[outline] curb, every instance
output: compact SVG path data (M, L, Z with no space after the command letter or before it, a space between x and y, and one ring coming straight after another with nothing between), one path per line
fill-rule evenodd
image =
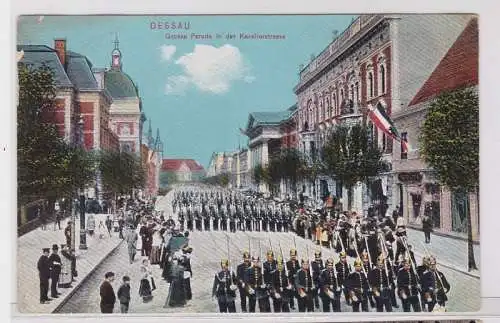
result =
M69 300L79 289L89 278L97 269L108 257L110 255L118 249L122 244L125 240L122 239L117 245L100 260L88 274L82 279L80 281L66 296L62 301L51 313L52 314L58 313L64 306Z

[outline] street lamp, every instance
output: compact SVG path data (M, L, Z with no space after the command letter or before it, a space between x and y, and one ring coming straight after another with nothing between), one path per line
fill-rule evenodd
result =
M86 240L85 217L85 191L84 187L81 187L79 196L80 210L80 241L79 250L87 250ZM78 124L78 128L80 136L79 135L80 143L80 147L84 150L84 135L83 131L84 121L81 115Z

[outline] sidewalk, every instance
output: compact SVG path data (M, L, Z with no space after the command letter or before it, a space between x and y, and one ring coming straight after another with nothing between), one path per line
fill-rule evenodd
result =
M467 241L433 234L431 234L431 244L425 244L424 232L418 230L407 228L408 239L413 248L414 254L420 258L428 253L427 252L436 257L438 265L450 268L478 278L480 277L480 271L476 270L468 272L468 246ZM480 269L480 245L474 244L474 254L476 266Z
M78 273L77 281L73 283L71 288L57 288L60 294L58 298L54 299L48 304L40 304L39 299L39 282L37 266L37 262L42 253L42 248L52 248L52 244L65 244L64 229L70 217L61 222L61 230L54 231L53 223L47 224L47 230L42 230L38 228L22 236L17 239L17 311L21 313L38 314L52 313L66 298L71 296L72 292L80 285L111 252L117 248L122 240L118 238L118 233L112 232L111 238L107 234L107 230L104 239L98 239L97 228L100 220L104 221L107 214L95 215L96 225L96 233L93 238L87 235L87 250L78 250L80 223L79 219L76 220L76 255L77 261L76 265ZM49 298L51 298L49 289Z

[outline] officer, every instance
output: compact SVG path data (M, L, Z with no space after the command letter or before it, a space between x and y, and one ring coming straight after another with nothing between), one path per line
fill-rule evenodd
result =
M433 257L429 257L429 269L423 274L422 285L422 290L427 292L429 295L423 302L427 304L429 312L433 310L436 303L440 306L444 308L448 299L447 294L450 289L450 285L446 278L444 274L437 269L436 264L436 259Z
M237 280L235 274L229 270L229 262L226 258L221 261L221 266L222 270L215 275L214 280L212 292L212 297L217 297L220 313L236 313L235 302L236 295L237 285L236 287Z
M272 289L274 275L277 269L277 262L274 258L274 254L272 250L267 251L267 259L264 263L263 265L264 273L264 282L266 285L268 290ZM273 305L274 309L279 307L278 299L275 298L275 294L274 293L270 293L270 295L273 300Z
M346 287L345 283L348 277L352 270L350 265L349 265L347 261L346 254L343 250L341 253L340 251L340 257L339 261L335 265L335 269L337 274L339 285L342 289L347 304L350 305L350 301L349 294Z
M341 285L339 282L338 276L335 271L334 266L334 262L333 258L329 258L326 263L326 268L321 271L319 278L319 282L320 296L322 300L323 312L330 312L330 306L331 304L334 312L341 312L340 302L341 292L342 292Z

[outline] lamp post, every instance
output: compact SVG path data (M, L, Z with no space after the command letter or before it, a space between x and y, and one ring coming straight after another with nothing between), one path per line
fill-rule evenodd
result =
M86 240L85 217L85 191L84 187L81 187L79 196L80 212L80 241L79 250L87 250ZM80 136L79 135L80 143L80 147L84 150L84 135L83 131L84 121L81 115L78 124L78 129Z

